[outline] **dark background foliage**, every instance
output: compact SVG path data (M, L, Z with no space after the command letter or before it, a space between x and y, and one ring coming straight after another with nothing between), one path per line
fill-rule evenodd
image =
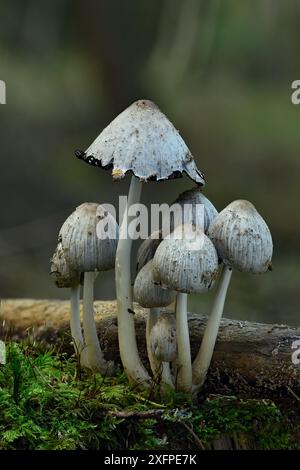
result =
M251 0L240 2L233 0L154 0L150 1L54 0L50 2L35 0L2 0L0 6L0 78L7 83L7 104L0 106L0 136L1 148L0 171L1 196L0 203L0 293L2 297L68 297L68 291L55 289L49 277L49 259L55 247L58 230L66 217L83 201L116 202L118 195L127 192L128 179L120 184L112 184L110 174L85 165L73 157L74 148L86 148L112 118L137 98L147 98L155 101L181 132L207 179L206 194L220 210L235 198L251 199L269 225L274 238L274 271L260 277L235 273L225 312L236 318L300 324L299 307L300 256L299 247L300 106L293 105L290 98L292 81L300 78L299 50L300 30L300 3L296 0ZM143 202L171 202L179 192L192 186L187 177L179 181L146 185ZM99 276L96 295L102 299L114 297L113 276L112 272ZM191 308L207 311L211 295L191 297Z

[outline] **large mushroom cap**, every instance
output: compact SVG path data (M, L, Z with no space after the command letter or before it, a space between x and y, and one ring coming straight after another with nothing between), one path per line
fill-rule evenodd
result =
M202 232L197 231L193 240L186 238L177 238L176 232L181 231L181 227L177 227L172 238L163 240L157 249L153 261L153 276L155 280L160 282L169 288L184 293L202 293L213 287L218 274L218 259L216 250L210 239Z
M273 245L270 231L266 223L257 211L253 204L245 200L238 200L231 203L219 213L210 226L208 234L215 245L218 253L224 263L238 270L245 272L258 273L262 273L271 268L271 262L273 250Z
M108 270L113 268L115 264L115 257L118 240L118 227L117 223L112 215L106 211L104 207L96 203L84 203L78 207L67 219L60 230L59 239L61 242L68 265L73 269L80 272L103 271ZM104 225L108 225L114 235L106 238L98 236L103 233Z
M115 180L123 179L127 172L131 172L142 181L153 180L159 181L179 177L185 173L198 184L204 185L204 176L197 168L192 155L186 144L172 124L153 102L146 100L140 100L135 102L115 118L100 134L86 151L76 151L76 156L89 164L107 169L112 169L112 175Z

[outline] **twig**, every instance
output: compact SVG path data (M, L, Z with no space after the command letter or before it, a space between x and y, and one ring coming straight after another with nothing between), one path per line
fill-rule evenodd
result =
M128 419L132 418L137 419L146 419L157 418L161 417L165 410L161 409L154 409L156 410L136 411L110 411L106 413L110 416L111 416L123 419Z
M166 408L166 406L162 405L150 400L145 398L141 396L136 394L132 394L133 397L138 399L138 400L150 405L151 405L156 408Z
M198 448L202 450L205 450L205 448L202 442L195 432L194 431L188 424L183 421L180 421L181 424L187 429L194 439L194 440L196 443Z
M287 389L295 399L299 402L300 402L300 397L288 386L287 385Z

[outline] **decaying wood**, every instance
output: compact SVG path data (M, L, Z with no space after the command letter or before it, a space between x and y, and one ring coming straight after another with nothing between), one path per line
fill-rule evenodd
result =
M223 318L211 366L204 392L244 394L250 397L273 397L288 396L299 405L291 393L300 396L300 365L292 364L293 342L300 339L300 330L289 326L243 322ZM72 353L69 332L69 303L64 301L36 300L2 300L1 307L1 337L9 336L18 339L32 335L38 340L50 344L60 344L63 350ZM100 341L107 359L119 360L117 333L116 301L101 302L97 301L95 305L95 315ZM189 314L189 323L192 354L195 355L201 341L207 318L203 315ZM146 311L135 305L135 317L138 346L143 360L147 366L147 360L145 338L145 327Z

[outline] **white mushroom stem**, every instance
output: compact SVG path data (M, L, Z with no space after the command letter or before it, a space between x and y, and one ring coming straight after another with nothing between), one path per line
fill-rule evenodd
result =
M161 371L161 384L163 385L167 385L172 388L174 389L175 388L174 384L174 380L172 374L169 362L162 362L161 365L162 370Z
M201 387L204 382L211 362L221 320L228 288L232 274L232 270L229 266L224 266L219 283L216 294L208 321L199 351L193 363L193 383L196 391Z
M88 365L82 332L80 318L80 283L70 289L70 302L71 308L70 323L70 327L72 339L74 346L75 354L80 357L80 364L83 366L88 366Z
M142 363L138 352L135 333L135 329L133 311L133 300L131 280L131 256L132 240L128 234L128 226L132 218L128 214L128 210L132 204L139 203L142 187L142 183L132 175L128 198L127 205L120 229L118 245L116 255L116 265L115 269L117 302L118 306L118 324L119 346L121 360L126 373L130 381L137 384L141 384L145 387L150 386L151 381L150 377Z
M84 275L83 300L83 325L87 360L90 368L103 374L109 373L110 363L105 361L99 342L94 317L94 308L93 304L94 298L94 290L95 272L86 272Z
M191 361L190 342L188 325L187 314L187 294L183 293L178 293L176 301L176 333L178 353L178 365L177 384L177 388L179 391L190 392L192 387L192 368Z
M148 357L151 369L153 373L154 377L155 377L159 368L159 362L156 358L151 349L150 344L150 333L158 318L160 313L160 309L158 308L151 308L148 312L146 324L146 342Z
M174 384L169 362L160 362L155 356L151 350L150 343L150 333L152 328L155 324L159 317L160 313L160 308L151 308L148 313L146 325L146 341L148 357L150 365L154 378L155 379L160 378L162 384L166 384L174 389Z

